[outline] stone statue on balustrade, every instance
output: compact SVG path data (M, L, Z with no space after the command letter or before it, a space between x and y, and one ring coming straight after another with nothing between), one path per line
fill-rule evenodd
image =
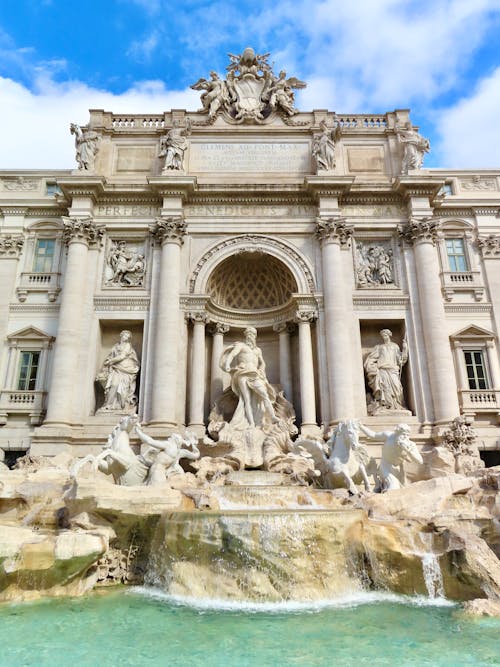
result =
M135 249L128 248L125 241L113 241L109 250L106 260L106 269L105 286L133 287L142 287L144 284L146 265L144 254Z
M423 460L416 444L409 438L410 428L407 424L402 423L397 425L393 431L388 430L379 432L375 432L360 423L358 428L371 439L382 440L383 444L381 459L375 474L375 492L383 492L400 488L407 485L406 475L404 467L405 461L423 465Z
M160 146L159 157L164 157L165 159L162 175L168 175L172 170L177 171L184 171L184 155L188 145L187 136L191 131L191 127L189 121L186 122L186 127L182 129L178 120L174 120L172 128L160 140Z
M231 385L217 400L210 415L209 434L218 444L228 450L228 460L237 461L240 469L249 468L261 468L275 472L282 472L291 476L297 474L296 484L305 480L302 468L311 468L311 462L295 461L296 455L292 450L291 436L296 435L295 414L292 406L284 397L282 391L271 385L266 374L266 366L261 349L256 345L257 331L252 327L247 327L244 332L244 340L234 343L226 348L221 356L220 367L231 376Z
M320 128L321 132L314 134L312 145L312 154L315 164L317 173L324 171L330 171L334 170L336 165L335 158L335 130L328 128L324 119L320 124Z
M393 257L392 249L383 244L369 244L359 241L356 245L355 270L356 276L356 283L358 288L372 288L390 285L394 285L394 280Z
M137 403L137 398L135 394L137 377L140 367L137 355L131 343L132 333L127 330L120 332L120 341L113 346L110 352L106 357L96 379L102 386L104 390L104 405L96 412L127 412L134 411Z
M91 454L77 461L72 467L70 471L71 476L76 479L80 471L86 464L91 463L94 473L99 472L112 476L115 484L125 486L140 486L144 485L155 486L164 485L174 475L185 475L184 471L180 465L180 459L197 460L201 454L198 449L196 436L187 432L184 437L175 433L163 441L154 439L144 433L136 415L129 415L122 418L112 431L102 452L96 456ZM136 454L130 444L130 437L134 429L141 441L150 447L142 454ZM187 483L193 480L186 478Z
M409 170L417 170L422 168L425 153L430 152L430 141L418 133L413 127L410 121L407 121L402 128L400 124L396 124L395 131L399 141L403 146L403 155L401 171L402 175L407 174Z
M70 123L70 132L75 135L76 160L78 164L78 169L82 171L94 172L95 164L95 158L99 149L100 137L95 131L85 129L74 123Z
M369 414L391 411L403 411L410 414L404 407L403 387L401 380L402 368L408 359L408 348L406 340L403 341L401 350L397 344L391 341L392 333L389 329L379 331L383 342L375 346L365 358L364 365L368 384L371 391L371 399L368 405Z

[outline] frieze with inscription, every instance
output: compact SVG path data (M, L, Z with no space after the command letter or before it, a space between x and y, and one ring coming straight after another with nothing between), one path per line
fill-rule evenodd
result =
M226 217L252 217L256 216L269 217L314 217L317 213L317 207L310 205L272 205L250 204L192 204L184 207L184 212L186 216L195 217L211 217L215 216Z
M152 205L98 205L95 210L95 217L157 217L160 213L160 207Z

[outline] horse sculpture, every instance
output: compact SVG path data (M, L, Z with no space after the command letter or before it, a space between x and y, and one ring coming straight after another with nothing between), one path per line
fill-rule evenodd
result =
M350 419L339 423L332 433L326 444L313 440L301 440L294 442L294 449L303 447L313 456L316 468L321 471L321 480L324 488L347 488L350 494L358 494L356 483L363 483L366 491L370 491L370 484L368 479L367 468L371 471L374 467L374 463L365 447L359 443L359 423L355 420Z
M116 484L128 486L164 484L169 476L176 474L185 474L179 462L181 458L195 460L199 458L200 453L196 445L197 439L195 435L187 432L185 438L178 434L173 434L165 441L155 440L143 432L136 415L123 417L108 437L107 447L97 456L88 455L72 466L71 475L74 479L83 466L91 462L95 471L99 470L108 475L112 475ZM142 455L136 455L130 445L130 434L134 428L143 443L151 447Z
M145 482L150 466L142 456L135 454L130 445L130 434L138 422L138 417L134 415L123 417L109 435L106 448L96 456L90 454L75 463L70 472L72 477L76 478L81 468L90 462L95 472L99 470L108 475L112 475L115 483L119 485L132 486L141 485Z

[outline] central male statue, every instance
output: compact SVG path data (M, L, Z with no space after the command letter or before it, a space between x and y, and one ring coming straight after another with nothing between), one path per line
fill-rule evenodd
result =
M271 423L279 422L273 407L273 403L276 399L276 394L266 376L265 365L261 349L256 345L257 330L251 326L244 330L245 341L232 344L223 352L220 362L220 367L231 375L231 388L239 399L238 406L231 421L233 425L245 419L250 427L261 427L264 422Z

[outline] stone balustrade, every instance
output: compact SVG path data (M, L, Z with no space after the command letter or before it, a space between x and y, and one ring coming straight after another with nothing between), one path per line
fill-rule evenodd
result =
M7 422L7 415L12 414L29 414L30 423L34 425L40 424L45 410L45 401L47 392L43 391L3 390L0 394L0 424L5 425Z
M20 281L16 291L19 301L24 302L29 292L48 292L49 301L55 301L57 295L60 291L60 273L23 272L20 277Z
M447 301L451 301L455 293L472 292L476 301L482 301L484 294L484 285L482 281L480 271L468 271L458 272L442 271L441 278L443 294Z
M467 414L481 412L496 412L500 417L500 390L490 389L486 389L484 390L459 390L459 396L460 406L463 413Z

